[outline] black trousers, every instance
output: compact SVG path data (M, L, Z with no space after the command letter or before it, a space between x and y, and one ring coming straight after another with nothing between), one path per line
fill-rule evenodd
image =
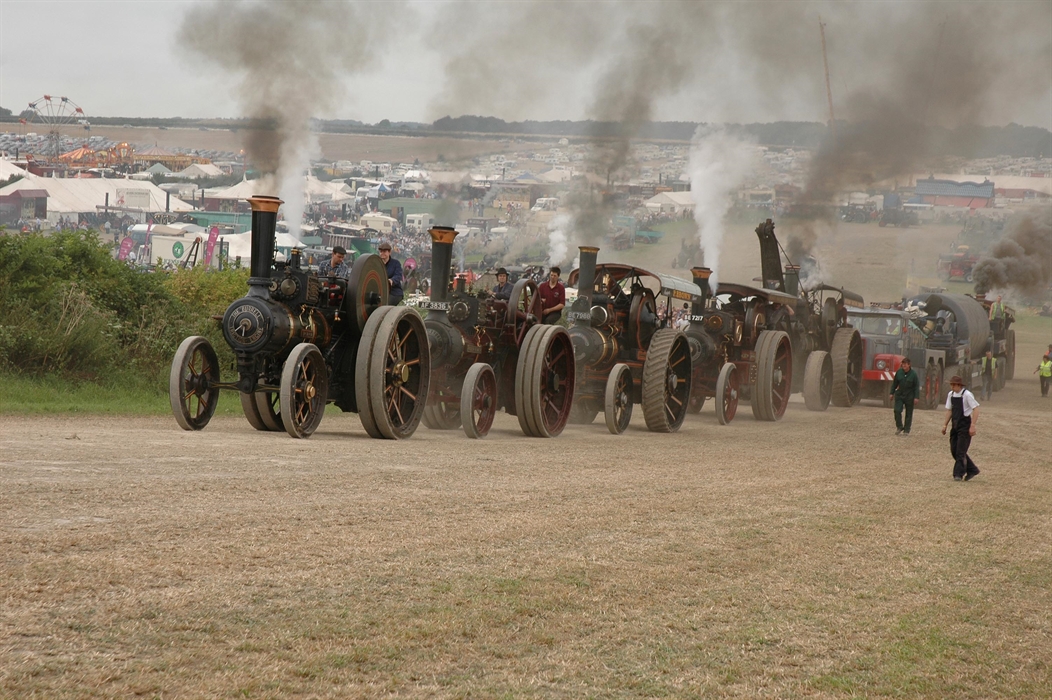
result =
M912 397L908 398L903 398L896 396L894 400L894 406L895 420L897 429L903 430L907 433L910 433L913 418L914 408L914 401ZM905 409L905 422L902 418L903 409Z
M551 324L553 325L558 323L562 314L561 310L556 312L552 312L544 316L542 323L546 324Z
M1050 377L1040 376L1039 378L1040 380L1041 396L1044 397L1048 395L1050 382Z
M953 423L950 433L950 445L951 453L955 460L953 474L954 478L978 474L979 469L967 454L971 440L969 433L971 425L971 417L964 417Z

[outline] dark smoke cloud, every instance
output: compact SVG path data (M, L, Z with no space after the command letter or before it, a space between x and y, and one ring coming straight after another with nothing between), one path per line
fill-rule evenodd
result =
M1038 93L1048 85L1047 70L1052 53L1050 5L1014 3L999 4L996 13L946 13L946 5L917 3L904 13L890 13L887 21L846 37L831 33L829 53L834 66L844 53L878 51L881 43L892 43L899 48L894 60L881 64L885 74L877 82L858 87L834 103L839 105L837 131L815 155L800 203L826 215L837 192L892 185L895 178L903 178L926 168L937 169L932 155L938 147L939 127L953 128L982 122L1006 91L1026 100L1027 92ZM797 255L809 254L818 236L814 225L803 224L788 244ZM1044 66L1027 66L1004 49L1013 44L1027 47L1046 59ZM1044 18L1044 29L1037 31L1027 23Z
M244 116L258 120L265 128L249 131L244 140L247 161L266 174L274 174L286 203L286 218L297 223L302 210L302 175L317 150L317 140L311 129L311 119L328 115L344 96L344 77L367 66L374 51L372 28L376 27L376 17L360 12L354 4L337 0L300 0L296 2L224 0L193 6L187 12L179 32L179 43L199 53L239 83L236 92ZM385 15L398 10L394 3L385 3Z
M871 187L892 178L908 176L929 163L934 144L931 127L1009 121L1018 113L1044 115L1042 126L1052 125L1052 3L1008 2L967 8L942 2L858 3L837 2L729 3L667 2L457 3L444 15L434 39L446 61L446 90L432 109L436 116L480 113L515 119L544 117L582 89L591 95L585 115L564 115L619 123L615 130L600 129L594 135L600 147L589 169L602 179L615 178L626 165L630 142L643 122L660 118L670 101L695 106L694 119L704 122L743 120L774 121L801 114L823 121L828 120L818 18L825 22L839 134L816 155L802 202L827 205L838 191ZM819 233L815 226L804 222L791 237L790 247L800 259L810 251ZM595 229L607 212L600 206L575 218Z
M986 293L992 290L1008 291L1013 290L1026 295L1039 294L1052 284L1052 206L1044 205L1038 210L1018 215L1010 222L1006 232L977 263L973 270L976 293Z

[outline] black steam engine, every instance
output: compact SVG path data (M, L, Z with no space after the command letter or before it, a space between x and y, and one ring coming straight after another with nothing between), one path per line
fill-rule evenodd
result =
M252 255L248 294L230 304L222 318L223 335L236 356L238 381L222 383L217 355L207 339L199 336L184 339L173 361L169 386L170 400L177 423L186 430L204 429L214 413L220 389L238 391L247 420L259 431L285 431L294 437L307 438L317 429L329 401L343 410L358 413L370 437L396 439L412 436L421 418L429 388L431 362L424 323L412 309L387 306L388 282L384 265L376 255L359 256L348 277L320 277L305 268L299 251L294 249L287 263L274 263L274 236L280 199L260 196L249 199L252 209Z
M798 267L787 263L783 272L774 224L769 218L756 228L761 250L762 288L732 283L720 283L714 291L709 286L711 270L701 267L691 269L695 282L703 291L703 296L693 307L687 332L695 361L694 394L700 399L714 397L718 423L727 424L735 417L740 397L749 400L755 419L775 422L784 415L791 393L803 391L806 405L811 410L824 410L831 404L850 407L860 398L862 349L860 334L847 323L846 306L862 306L862 296L824 284L802 290Z
M452 250L456 229L436 226L429 231L432 238L432 282L430 299L419 306L428 311L425 323L431 350L432 384L422 421L430 428L443 431L461 427L470 438L482 438L490 431L496 412L501 408L518 418L521 429L527 436L554 437L561 433L566 424L574 397L574 360L572 344L565 328L540 323L541 303L536 283L530 278L519 279L508 300L494 298L488 290L470 294L462 277L450 288Z
M627 265L614 263L597 264L598 248L581 246L580 267L571 273L567 282L577 284L578 296L567 315L572 324L570 331L577 360L577 400L572 421L588 424L603 410L608 430L615 435L623 433L630 422L633 404L641 404L648 429L654 432L672 432L679 429L689 408L692 360L687 336L670 325L674 302L690 303L698 297L699 289L692 283ZM658 296L667 300L664 319L660 318ZM656 296L652 287L659 288Z

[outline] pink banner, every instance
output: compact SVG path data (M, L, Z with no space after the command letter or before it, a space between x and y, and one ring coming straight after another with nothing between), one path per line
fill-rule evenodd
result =
M126 237L121 242L117 259L124 262L134 247L134 240L130 237Z
M212 226L209 232L204 259L204 266L207 268L211 263L215 246L219 233L218 227Z

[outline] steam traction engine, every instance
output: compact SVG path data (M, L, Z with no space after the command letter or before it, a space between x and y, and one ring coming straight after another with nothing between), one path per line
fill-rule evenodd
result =
M707 295L694 305L687 332L698 369L694 376L694 390L701 397L715 397L718 422L728 424L735 416L739 398L749 398L755 419L773 421L783 417L791 393L802 391L809 410L824 411L831 401L836 406L852 406L861 399L862 343L858 332L847 323L846 306L862 307L863 298L846 290L824 285L801 292L798 266L786 265L784 274L773 222L769 219L756 228L761 247L762 289L740 284L720 284L710 299ZM707 291L711 271L706 268L692 269L696 285ZM691 407L700 411L700 399Z
M670 326L673 300L688 302L697 299L699 291L692 283L648 272L639 268L615 263L596 264L598 247L580 247L580 267L569 275L568 283L577 284L578 296L567 315L572 324L570 332L577 361L577 384L574 422L591 423L599 412L603 410L608 430L614 434L622 434L629 426L633 404L641 404L648 429L654 432L674 432L681 426L691 397L691 355L686 335ZM660 320L655 292L643 282L657 280L660 286L658 294L667 298L665 321Z
M474 294L468 292L465 278L457 278L455 287L450 291L452 249L457 230L445 227L433 227L429 232L432 238L432 282L430 300L421 303L420 308L428 311L425 322L431 350L432 385L422 420L429 428L451 430L461 426L468 437L481 438L488 433L499 408L517 417L524 435L536 437L556 437L566 425L574 397L575 369L573 347L564 327L539 323L542 306L535 281L524 277L514 285L510 300L495 299L487 289Z
M374 438L400 439L412 436L421 418L429 388L430 356L424 323L413 309L387 306L388 282L384 266L377 255L359 256L348 278L320 277L303 267L299 251L294 249L287 263L274 264L274 235L280 199L260 196L249 199L252 209L251 273L247 295L231 304L222 318L223 335L235 354L239 379L235 382L221 382L217 355L207 339L199 336L184 339L172 363L169 389L171 405L178 424L186 430L204 429L215 411L219 390L238 390L248 422L259 431L286 431L294 437L307 438L317 429L328 401L347 411L358 412L366 431Z
M722 426L730 423L736 415L739 399L744 398L750 402L756 420L776 421L784 415L792 389L793 373L792 347L789 332L796 298L785 293L738 284L720 283L714 295L709 292L710 269L696 266L692 271L695 283L703 294L694 302L686 331L694 363L691 410L700 411L705 398L714 397L717 420Z

